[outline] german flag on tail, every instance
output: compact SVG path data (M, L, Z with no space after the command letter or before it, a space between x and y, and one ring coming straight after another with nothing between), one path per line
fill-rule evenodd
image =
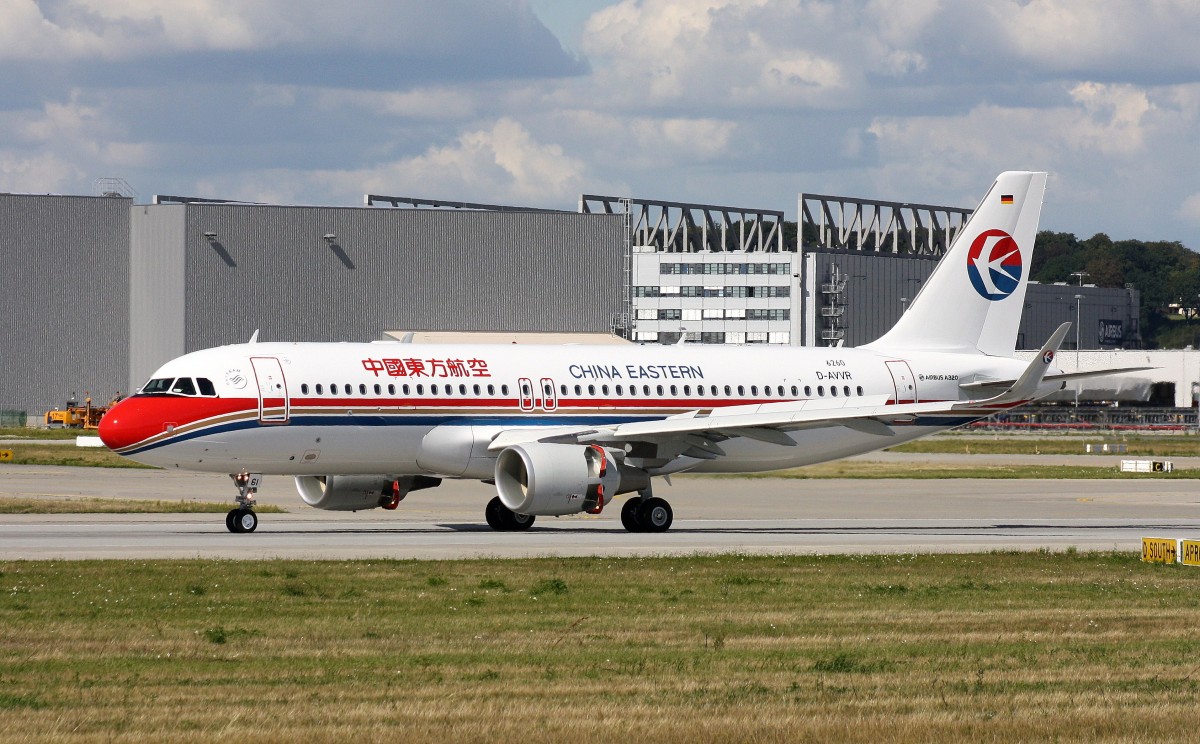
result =
M1006 205L1010 205L1014 203L1014 196L1011 194L1002 194L1000 198L1002 204Z

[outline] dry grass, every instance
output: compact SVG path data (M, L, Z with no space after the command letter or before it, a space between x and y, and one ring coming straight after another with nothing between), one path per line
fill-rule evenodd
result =
M177 501L126 499L110 499L86 497L57 497L17 498L0 496L0 514L70 514L115 513L224 513L230 510L230 503L185 500ZM282 508L272 505L256 505L255 510L261 513L287 513Z
M1200 456L1200 437L1193 435L1143 435L1118 432L1085 436L1068 436L1028 437L999 434L989 436L981 434L964 434L960 431L934 436L891 448L888 451L911 453L940 453L959 454L1086 455L1086 444L1123 443L1128 447L1124 457L1149 457Z
M1044 465L997 465L902 463L839 460L795 469L725 475L708 474L684 477L731 478L842 479L909 479L932 480L955 479L1162 479L1200 479L1200 470L1179 468L1169 473L1152 473L1142 474L1121 472L1112 462L1092 466Z
M441 562L72 562L0 564L0 729L6 739L56 741L523 741L724 741L747 742L855 740L930 742L981 740L1137 741L1190 739L1195 726L1200 674L1200 574L1189 569L1146 565L1127 555L1009 554L992 556L611 558Z
M122 457L103 447L75 447L67 444L23 443L2 446L13 452L12 464L127 468L145 469L150 467Z

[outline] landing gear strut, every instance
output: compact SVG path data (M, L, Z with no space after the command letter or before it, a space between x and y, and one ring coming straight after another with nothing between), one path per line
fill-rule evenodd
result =
M489 501L485 509L485 515L488 525L496 531L519 531L528 530L533 524L536 518L532 515L518 514L509 509L501 502L500 498L496 496Z
M640 497L628 499L622 507L621 516L622 524L627 531L638 533L642 532L657 533L666 532L671 526L673 519L673 512L668 502L664 499L652 496L650 490L646 489L638 493Z
M258 518L253 509L256 502L255 496L262 479L261 474L243 473L229 474L238 489L237 501L238 507L227 513L226 524L228 531L236 533L250 533L255 531L258 525Z

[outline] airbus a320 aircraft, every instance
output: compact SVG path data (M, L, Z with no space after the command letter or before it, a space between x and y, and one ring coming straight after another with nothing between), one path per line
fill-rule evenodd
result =
M293 475L303 502L325 510L394 509L408 492L437 486L445 477L493 482L498 493L485 507L486 522L496 530L528 530L536 517L601 512L619 494L634 493L621 508L621 521L629 532L663 532L674 518L668 501L652 495L652 478L683 472L724 473L767 471L832 460L900 444L1036 400L1063 387L1065 379L1105 373L1063 374L1052 362L1070 324L1060 326L1030 364L1012 358L1047 174L1032 172L1001 173L905 314L885 336L860 348L797 348L791 347L422 345L398 343L247 343L192 352L163 365L139 392L108 411L98 433L109 449L139 462L168 468L229 473L237 486L237 503L225 521L232 532L255 531L255 495L263 474Z

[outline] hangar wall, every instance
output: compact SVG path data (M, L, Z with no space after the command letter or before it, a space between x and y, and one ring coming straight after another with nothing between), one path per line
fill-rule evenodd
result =
M50 197L39 195L0 194L0 297L4 307L3 334L0 338L0 409L26 410L32 419L53 406L61 407L72 391L82 399L87 390L98 403L107 402L116 392L128 392L129 231L131 199L116 197Z
M152 351L143 346L130 370L130 385L142 384L156 366L183 351L246 341L257 328L261 340L330 341L370 341L389 328L452 330L606 332L622 305L623 222L620 216L564 213L189 204L140 206L134 210L134 234L179 243L159 247L158 260L135 263L133 285L139 289L136 307L168 311L132 314L133 338L157 340ZM182 324L176 321L181 286L184 294Z

